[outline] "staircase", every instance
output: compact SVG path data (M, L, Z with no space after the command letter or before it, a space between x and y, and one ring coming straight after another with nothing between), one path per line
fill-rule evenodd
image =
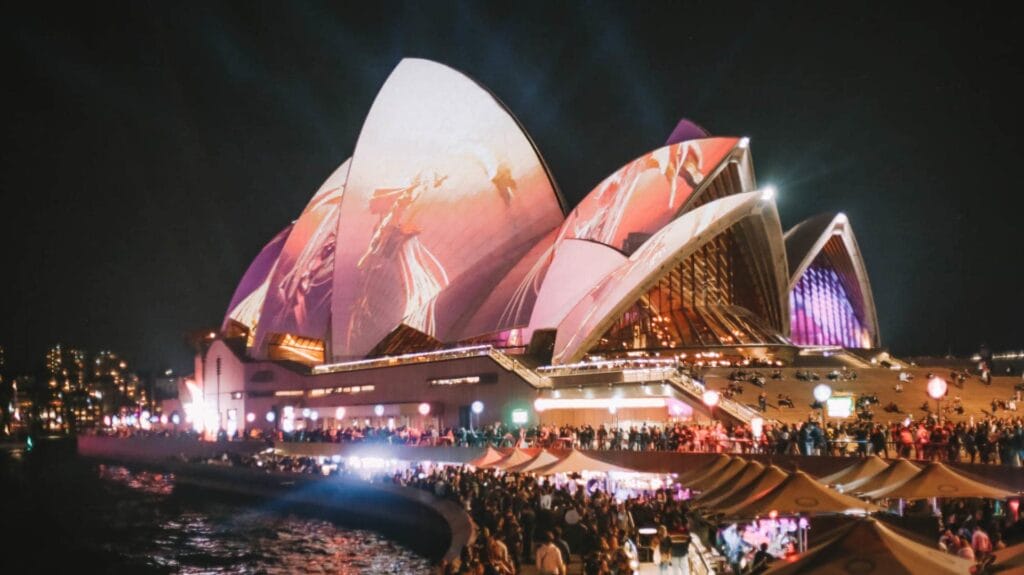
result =
M748 425L755 418L764 418L762 413L740 402L720 396L717 408L735 420ZM689 376L675 374L667 379L675 389L695 403L699 405L703 404L703 395L706 388L695 382Z
M507 370L515 373L520 377L531 385L537 388L549 388L553 386L550 378L540 375L534 370L524 365L520 362L501 351L492 347L488 351L488 355L497 363Z

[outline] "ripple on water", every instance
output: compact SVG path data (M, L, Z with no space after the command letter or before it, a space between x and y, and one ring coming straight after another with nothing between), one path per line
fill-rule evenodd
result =
M360 575L397 573L412 575L431 572L429 561L373 532L343 528L324 520L265 512L247 507L207 500L197 501L173 497L173 476L149 473L132 473L122 468L103 466L99 474L104 480L127 487L129 504L110 507L119 515L122 528L114 530L118 537L105 549L119 554L127 565L143 565L151 571L193 574L226 573L328 573L346 575Z

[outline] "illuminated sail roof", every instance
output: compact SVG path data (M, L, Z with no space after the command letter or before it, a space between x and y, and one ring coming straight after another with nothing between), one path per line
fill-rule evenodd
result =
M341 223L335 261L332 313L332 349L334 358L362 357L401 324L444 342L455 341L474 335L465 328L472 318L477 329L496 331L515 326L503 324L502 308L486 319L473 316L497 285L507 287L512 298L518 282L505 279L519 261L563 220L561 203L543 161L518 123L494 96L457 71L427 60L405 59L396 67L378 94L364 124L354 154L340 214Z
M267 289L268 281L291 230L293 226L289 225L272 238L260 251L255 259L251 262L235 290L222 323L222 329L227 329L231 321L237 322L249 329L253 328L258 320L260 312Z
M322 184L294 224L290 233L279 254L277 264L269 279L258 328L254 336L253 355L266 358L266 343L271 334L286 334L321 340L326 340L334 278L334 255L339 228L339 210L351 160L346 160Z
M844 213L817 215L795 226L786 233L785 240L789 266L789 285L791 338L797 345L834 345L863 348L878 347L880 343L877 315L867 271L851 226Z
M659 231L630 256L628 260L607 276L593 289L577 302L558 328L553 359L554 363L571 363L579 360L596 344L607 329L650 288L656 284L670 267L686 258L708 242L738 223L749 218L756 221L747 239L764 264L760 271L768 294L766 302L774 311L778 322L785 307L786 261L777 214L773 201L759 192L748 192L717 200L681 216Z

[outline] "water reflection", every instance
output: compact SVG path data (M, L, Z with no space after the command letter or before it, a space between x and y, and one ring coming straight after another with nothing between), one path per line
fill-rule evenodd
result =
M122 467L50 462L33 469L30 456L18 458L0 453L0 486L6 494L19 493L10 511L27 519L13 542L24 546L46 542L46 551L38 555L16 554L7 558L38 569L73 563L86 572L181 573L335 573L354 575L386 573L430 573L429 561L373 532L343 528L325 520L278 513L259 506L222 501L218 498L175 493L173 475L130 471Z

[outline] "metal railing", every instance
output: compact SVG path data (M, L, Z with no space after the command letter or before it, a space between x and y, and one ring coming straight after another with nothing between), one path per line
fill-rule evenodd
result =
M716 407L720 409L739 421L749 424L753 418L763 418L762 414L756 410L734 400L720 396L719 401ZM703 402L704 387L695 383L692 379L687 376L674 374L666 380L670 382L679 390L682 391L698 402Z
M487 344L467 347L376 358L320 365L313 367L312 372L316 375L402 365L440 361L470 357L478 357L490 355L493 348Z
M515 373L533 386L539 388L543 387L547 388L552 386L550 378L540 375L534 370L524 365L520 362L501 351L492 347L487 354L497 363L507 370Z

